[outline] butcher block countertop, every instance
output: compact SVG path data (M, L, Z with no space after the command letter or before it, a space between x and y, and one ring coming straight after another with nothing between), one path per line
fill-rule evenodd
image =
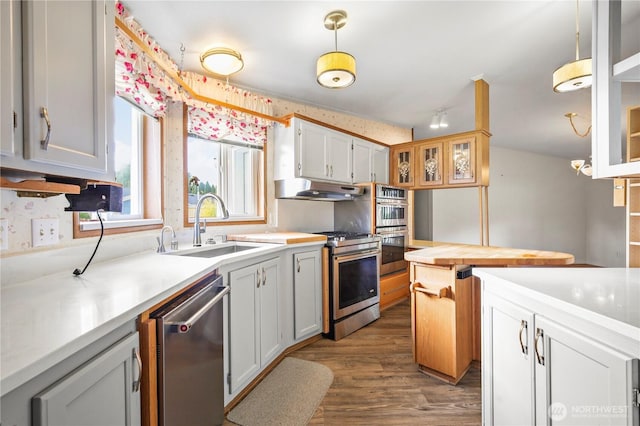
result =
M424 241L411 240L408 247L418 249L404 253L406 261L437 265L463 265L486 266L508 266L512 265L521 266L555 266L568 265L574 263L574 256L568 253L498 247Z
M296 232L276 232L272 233L239 234L228 235L227 240L249 242L283 244L296 244L310 242L326 242L327 237L324 235Z

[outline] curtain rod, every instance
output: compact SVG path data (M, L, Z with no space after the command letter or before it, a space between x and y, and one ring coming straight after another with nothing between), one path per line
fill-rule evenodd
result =
M156 59L155 54L147 45L140 40L138 36L119 19L115 18L116 26L126 34L131 40L135 44L146 53L148 57L156 63L160 67L194 99L208 103L239 111L257 117L271 121L280 123L287 127L291 124L289 117L275 117L221 101L201 95L195 92L174 70L170 69Z

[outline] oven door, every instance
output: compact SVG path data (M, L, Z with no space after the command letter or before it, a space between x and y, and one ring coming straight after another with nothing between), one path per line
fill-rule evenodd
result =
M407 226L408 222L408 205L404 203L390 202L376 202L376 227L403 226Z
M382 276L393 273L402 271L406 271L407 263L404 259L404 255L408 241L408 229L404 227L378 228L375 232L381 237L382 247L381 264L380 273Z
M379 281L380 259L380 249L333 255L332 266L333 272L332 276L333 304L333 320L338 320L379 302Z

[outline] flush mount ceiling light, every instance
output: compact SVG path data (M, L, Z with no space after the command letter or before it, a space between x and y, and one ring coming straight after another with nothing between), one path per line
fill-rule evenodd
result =
M592 84L592 58L580 59L579 48L579 0L576 0L576 60L568 63L555 70L553 74L553 90L556 92L567 92L590 87Z
M573 169L575 170L577 175L581 172L585 175L590 177L592 174L593 170L592 169L592 165L590 164L585 164L585 160L579 159L577 160L571 160L570 164Z
M243 68L244 64L241 54L233 49L221 47L218 47L210 49L201 55L200 60L202 67L206 70L217 75L226 76L239 72Z
M331 12L324 17L324 27L334 31L335 45L335 51L326 53L319 57L317 61L317 82L323 87L335 89L347 87L354 83L356 76L356 65L355 58L351 55L345 52L338 51L337 44L337 30L345 26L347 21L347 13L342 10L337 10Z
M449 125L446 111L442 109L441 109L437 111L436 111L433 116L430 124L430 128L434 129L445 128L449 127Z

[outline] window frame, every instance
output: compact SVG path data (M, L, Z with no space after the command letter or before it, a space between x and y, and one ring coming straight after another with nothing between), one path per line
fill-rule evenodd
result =
M165 160L163 147L165 138L165 122L163 118L154 118L143 112L142 117L142 159L143 217L110 221L104 221L104 235L110 235L159 229L163 227L164 195L164 182L162 172ZM73 239L99 236L101 232L99 221L80 221L78 212L73 213ZM157 137L154 137L153 121L158 121ZM88 229L82 229L81 224L90 224ZM159 162L158 167L150 167L154 162Z
M262 144L262 166L257 177L256 188L261 187L262 191L258 195L258 199L255 204L258 210L258 215L262 215L262 219L232 220L228 220L209 218L202 218L208 226L250 225L267 224L267 184L266 180L267 156L267 144ZM195 222L190 220L189 216L188 199L189 192L188 173L188 109L185 104L183 111L183 226L186 228L193 227Z

